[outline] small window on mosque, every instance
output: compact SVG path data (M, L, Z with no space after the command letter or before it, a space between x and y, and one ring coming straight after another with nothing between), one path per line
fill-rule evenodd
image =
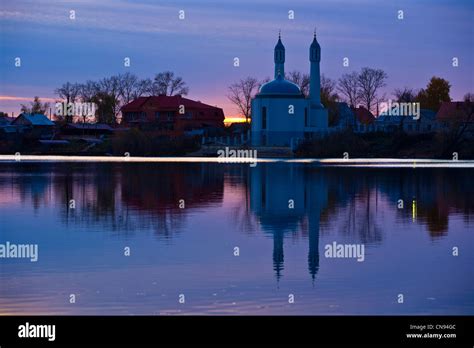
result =
M267 123L267 111L266 107L262 107L262 129L266 129Z

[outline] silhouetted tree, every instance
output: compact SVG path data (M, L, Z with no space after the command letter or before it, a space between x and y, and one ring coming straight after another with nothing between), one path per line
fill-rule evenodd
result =
M251 101L254 96L257 92L260 84L256 78L248 77L235 83L228 87L229 93L227 96L230 101L236 105L240 113L246 118L247 124L251 115Z
M420 102L421 108L428 109L432 110L436 112L439 110L440 106L443 101L451 101L450 94L449 96L451 84L445 79L434 76L431 79L426 88L427 89L421 89L418 94L416 100Z
M359 90L358 93L360 100L368 111L373 111L374 104L377 100L378 94L379 89L386 85L385 81L388 76L383 70L379 69L375 69L364 67L358 75L357 82Z
M108 93L103 92L99 92L93 96L92 101L98 106L96 111L98 119L98 122L110 124L114 123L116 119L116 114L115 112L118 102L113 95Z
M466 93L463 98L464 101L467 102L474 102L474 93Z
M336 92L336 81L332 80L332 79L325 76L326 75L321 75L321 100L324 106L328 106L329 104L337 102L339 98L338 94Z
M50 104L48 103L42 103L39 98L38 96L35 96L33 102L30 102L30 106L28 106L24 104L21 105L21 113L40 114L46 114L48 109L49 109Z
M325 75L321 75L321 101L324 106L328 109L329 119L328 121L330 126L336 125L338 121L338 113L337 102L339 98L338 94L335 92L336 88L336 82L330 78L326 77Z
M342 95L345 99L349 106L354 108L357 107L360 97L359 90L358 77L358 73L354 71L355 72L345 74L338 80L337 89Z
M75 83L65 82L61 87L56 89L54 94L56 94L67 103L74 103L79 96L80 95L81 85L77 83ZM71 122L73 117L73 115L68 115L70 114L66 113L65 118L66 122Z
M108 78L104 78L98 82L99 87L99 91L95 98L96 102L101 101L106 104L102 106L98 105L98 110L108 110L112 109L113 113L113 120L108 117L99 116L100 118L109 120L108 124L109 123L113 123L120 112L120 109L122 105L121 96L121 75L115 75Z
M404 102L411 103L416 101L416 96L417 94L415 90L411 88L405 87L401 89L395 89L393 93L394 97L397 102Z
M294 70L285 74L285 78L290 81L298 85L305 96L309 96L310 78L309 74L305 73L302 73L298 71Z
M165 95L169 96L178 95L188 95L189 89L183 79L178 76L176 78L174 73L170 71L167 71L156 74L152 87L152 95Z
M93 97L99 92L100 88L100 87L97 82L96 82L89 80L84 83L79 85L79 93L78 95L82 102L91 102Z

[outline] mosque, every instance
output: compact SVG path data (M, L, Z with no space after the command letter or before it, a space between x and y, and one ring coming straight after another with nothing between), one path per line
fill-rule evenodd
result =
M280 36L274 50L274 61L275 65L274 80L262 85L252 101L251 108L251 141L253 146L293 146L300 140L327 132L328 128L328 110L321 104L320 90L321 86L320 77L320 70L321 48L316 38L316 32L309 51L310 69L310 92L308 98L303 94L299 86L285 79L284 65L285 61L285 49Z

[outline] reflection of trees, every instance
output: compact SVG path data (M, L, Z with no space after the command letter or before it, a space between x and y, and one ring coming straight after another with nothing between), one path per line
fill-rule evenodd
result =
M115 217L115 211L121 212L117 219L113 219L113 227L121 226L120 230L131 231L138 229L152 229L157 235L168 237L181 229L185 222L184 215L191 209L221 202L223 195L223 171L217 166L205 166L201 164L140 164L126 165L122 164L114 169L116 186L112 184L103 190L105 194L104 199L96 200L98 204L104 207L113 207L112 212L104 214L98 207L92 205L92 210L102 216ZM115 205L115 196L120 197L119 207ZM184 208L179 207L179 200L183 200ZM97 184L108 185L99 179Z
M257 228L257 224L253 214L250 213L250 183L249 170L253 170L248 166L234 166L231 173L226 173L225 178L226 176L225 186L231 188L239 197L241 203L234 207L230 211L231 218L232 222L237 228L240 231L247 234L252 234Z
M347 212L348 213L346 219L343 224L342 235L357 236L360 241L365 244L368 243L377 243L382 241L382 231L376 218L377 202L376 198L378 192L374 189L365 188L365 191L362 192L353 197L348 203Z
M393 209L401 221L414 221L425 225L431 237L435 238L445 235L448 229L449 216L455 213L462 214L467 224L474 213L474 200L470 199L474 193L474 186L470 184L472 174L472 170L445 169L393 169L347 169L343 171L335 169L327 169L329 181L328 205L321 213L321 221L330 226L336 216L345 216L345 222L340 230L352 235L358 235L361 241L370 242L379 242L382 236L380 228L374 223L381 220L376 214L383 214L387 209ZM397 203L400 198L404 203L404 209L397 209ZM384 209L378 209L382 196L384 200ZM415 216L413 217L413 204L415 208Z
M102 228L121 233L132 233L138 229L150 229L160 236L168 237L180 230L185 222L184 216L191 209L221 203L223 198L223 166L199 164L129 164L103 164L97 163L85 164L65 163L44 165L36 164L23 167L17 165L13 170L14 175L8 183L13 187L23 202L29 199L35 209L41 205L57 204L62 222L71 225ZM184 199L185 208L180 210L179 199ZM7 180L0 179L0 186L7 185ZM75 208L70 207L71 200L75 200Z
M333 229L333 223L338 217L342 217L341 227L337 227L337 232L344 236L355 237L362 243L378 243L382 241L382 231L379 221L377 217L379 196L377 186L377 178L370 175L370 173L359 173L359 175L353 175L352 170L348 173L329 170L328 178L330 182L329 184L328 201L327 207L321 212L321 220L324 225L329 225Z
M0 173L0 191L24 203L28 201L35 211L42 206L54 205L58 207L64 223L88 226L105 227L115 232L130 233L138 229L149 229L162 236L170 236L183 226L184 215L191 209L220 204L223 199L224 185L232 197L241 201L226 211L235 227L250 234L257 229L256 220L249 207L250 171L261 169L238 165L186 164L86 164L77 163L43 164L21 163L2 166ZM317 169L306 167L293 169L306 171L303 179L290 182L296 191L299 185L308 185L324 177L327 192L325 204L318 211L308 208L296 219L300 222L285 236L309 238L304 228L309 213L319 215L321 225L329 227L324 230L335 230L334 221L338 221L337 233L355 237L364 243L376 243L382 240L383 212L394 209L400 221L414 222L425 225L433 239L447 234L451 214L462 215L466 224L471 223L474 212L474 185L471 185L472 169L347 169ZM396 209L398 199L403 199L405 209ZM178 200L183 198L187 209L179 209ZM306 190L308 203L316 191ZM69 209L69 203L72 198L76 201L76 209ZM412 216L412 201L416 201L416 215ZM276 175L275 167L271 167L270 175ZM286 185L283 180L279 185Z
M443 236L447 234L448 226L448 214L443 213L435 206L429 207L431 208L421 210L421 214L419 216L425 220L431 237L434 238Z
M418 168L419 169L400 169L392 173L383 173L379 178L381 191L388 195L395 206L398 199L402 199L404 203L404 209L397 209L397 215L403 220L413 219L426 226L429 233L432 238L443 236L448 232L449 216L453 214L463 214L465 222L469 222L469 217L474 214L474 202L471 198L474 193L474 186L470 183L472 179L472 170L443 168L434 170ZM415 208L415 216L413 216L413 204Z

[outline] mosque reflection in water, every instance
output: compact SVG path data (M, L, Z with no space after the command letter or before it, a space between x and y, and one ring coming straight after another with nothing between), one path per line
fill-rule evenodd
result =
M319 245L320 233L331 234L371 246L383 243L385 226L383 216L388 211L393 211L398 221L424 225L431 239L443 238L448 232L450 214L460 214L466 223L472 219L474 209L473 192L469 171L441 169L335 169L283 163L262 163L254 168L245 165L189 163L185 164L27 164L4 166L0 169L0 198L13 204L30 205L37 210L43 206L54 206L62 224L99 228L103 231L132 235L144 229L151 229L158 238L171 239L187 232L185 226L190 214L210 208L224 208L223 213L229 216L229 221L244 233L263 233L273 239L273 267L277 281L282 277L285 263L284 244L287 239L296 238L307 239L307 267L312 279L316 277L320 265ZM396 209L400 198L405 203L405 209ZM238 203L231 206L226 204L227 199ZM75 208L71 209L71 199L75 200ZM185 209L180 208L180 202L185 202Z
M319 236L321 211L327 207L328 192L327 183L324 176L311 178L309 172L293 166L275 164L271 166L260 166L257 170L252 169L249 176L250 206L252 212L257 218L263 231L273 235L273 262L277 280L279 280L284 266L284 243L285 235L294 233L300 230L302 234L308 236L308 270L314 280L319 268Z

